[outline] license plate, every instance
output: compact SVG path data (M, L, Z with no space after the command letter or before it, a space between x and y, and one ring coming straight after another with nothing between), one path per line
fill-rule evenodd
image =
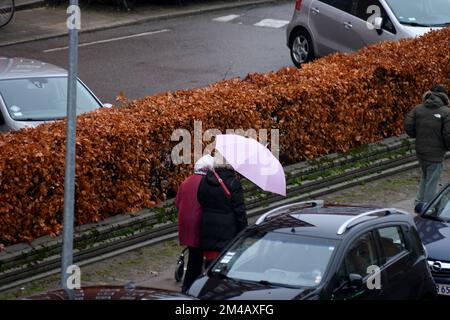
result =
M440 295L443 295L450 296L450 285L442 284L436 284L437 293Z

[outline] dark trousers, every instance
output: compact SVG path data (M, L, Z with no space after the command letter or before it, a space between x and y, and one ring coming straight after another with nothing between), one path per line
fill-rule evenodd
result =
M418 191L416 196L415 205L420 202L424 202L429 203L435 196L437 192L438 183L442 172L443 166L442 162L436 163L419 159L418 158L422 173L422 176Z
M183 282L182 288L182 292L186 292L199 275L201 274L203 266L203 249L199 248L189 247L188 250L189 254L188 255L188 262L185 276Z

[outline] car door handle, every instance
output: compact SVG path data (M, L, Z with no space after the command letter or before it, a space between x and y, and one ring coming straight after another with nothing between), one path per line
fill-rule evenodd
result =
M320 13L320 10L317 8L314 7L311 9L312 13L316 14Z
M351 22L345 22L343 23L345 28L348 29L352 29L352 27L353 27Z

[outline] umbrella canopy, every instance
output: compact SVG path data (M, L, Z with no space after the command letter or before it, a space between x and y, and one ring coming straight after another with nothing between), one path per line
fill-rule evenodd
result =
M264 190L285 196L286 194L286 181L283 167L277 158L272 154L270 150L254 139L232 134L225 134L223 135L217 135L215 148L232 167L238 172Z

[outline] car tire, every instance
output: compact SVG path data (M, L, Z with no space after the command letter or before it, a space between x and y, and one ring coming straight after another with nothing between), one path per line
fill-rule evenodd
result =
M315 57L313 44L311 38L309 34L306 30L298 29L291 34L289 46L291 55L291 59L296 67L300 68L302 64L312 61Z

